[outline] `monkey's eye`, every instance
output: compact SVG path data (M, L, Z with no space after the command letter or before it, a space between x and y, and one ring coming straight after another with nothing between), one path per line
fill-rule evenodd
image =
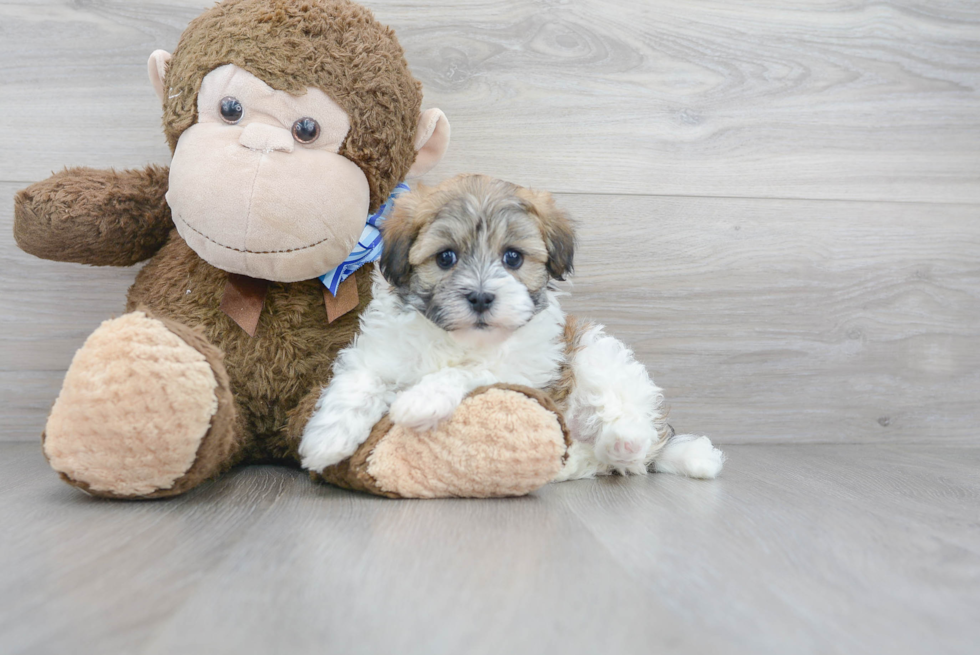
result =
M451 269L457 261L457 254L452 250L446 250L436 254L436 262L439 267L444 270Z
M523 255L518 251L514 249L509 249L504 252L502 260L506 267L512 269L517 269L521 267L523 263Z
M244 112L241 102L235 98L230 96L223 98L220 102L220 113L223 120L230 124L236 124L241 120Z
M320 134L320 128L318 123L312 118L306 117L298 120L292 125L292 134L296 141L304 144L308 144L316 141Z

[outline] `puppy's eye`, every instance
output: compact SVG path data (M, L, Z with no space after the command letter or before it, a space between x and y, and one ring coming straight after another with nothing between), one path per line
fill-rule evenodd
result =
M457 261L457 254L452 250L446 250L436 254L436 262L439 267L444 270L447 270L453 267Z
M320 128L316 120L308 117L297 120L292 127L292 135L299 143L310 144L317 140L320 134Z
M514 269L520 268L523 263L523 255L518 251L514 249L509 249L504 252L502 261L507 268Z
M222 99L219 107L221 116L224 121L230 124L236 124L243 118L243 107L240 101L233 97L228 96Z

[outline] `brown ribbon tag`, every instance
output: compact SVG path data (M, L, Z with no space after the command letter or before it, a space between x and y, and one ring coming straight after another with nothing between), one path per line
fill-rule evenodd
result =
M354 272L338 286L336 297L325 286L323 289L324 300L329 324L348 312L356 308L359 301L359 297Z
M220 306L223 312L235 321L250 337L254 337L262 310L269 283L265 280L257 279L242 275L234 274L229 274Z

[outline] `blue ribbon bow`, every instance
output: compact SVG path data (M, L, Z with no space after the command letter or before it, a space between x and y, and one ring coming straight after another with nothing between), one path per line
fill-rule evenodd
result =
M375 261L381 256L383 245L379 227L390 213L396 198L404 192L409 190L409 186L403 182L397 185L388 198L376 212L370 215L354 249L340 265L319 277L322 282L335 297L340 284L359 268L365 264Z

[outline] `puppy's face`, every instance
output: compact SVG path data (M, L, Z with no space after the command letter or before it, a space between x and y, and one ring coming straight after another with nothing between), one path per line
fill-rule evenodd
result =
M392 216L383 224L384 246L380 269L400 297L446 331L472 330L509 332L521 327L547 306L547 290L550 279L561 279L572 270L574 235L569 219L557 208L549 194L536 192L485 176L470 175L453 178L434 188L422 188L399 198Z

